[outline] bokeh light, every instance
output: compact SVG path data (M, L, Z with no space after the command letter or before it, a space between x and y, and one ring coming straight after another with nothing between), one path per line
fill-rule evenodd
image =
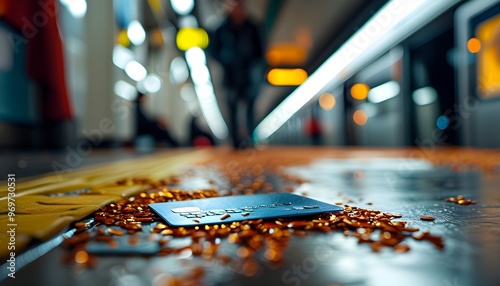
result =
M398 82L393 80L392 80L372 88L368 93L368 100L373 103L380 103L386 101L399 95L400 93L400 86Z
M183 83L187 80L189 76L189 72L187 64L183 57L177 57L172 60L172 61L169 68L170 72L170 78L173 83L179 85Z
M130 23L127 29L127 35L131 42L135 45L140 45L145 42L146 37L146 33L142 25L136 20Z
M193 9L195 4L194 1L195 0L170 0L170 1L172 8L177 14L182 15L186 15L190 13Z
M79 250L81 251L77 251L75 255L75 261L76 263L83 264L87 262L89 258L89 256L87 252L83 250Z
M319 101L318 101L321 108L325 110L329 110L333 109L336 103L336 99L335 98L332 94L328 93L324 93L319 97Z
M266 59L270 66L299 66L303 65L307 57L306 51L302 48L294 44L277 44L268 49L266 53Z
M188 49L185 54L186 61L189 67L192 68L199 65L205 65L206 63L206 57L204 51L199 48L195 48Z
M422 106L433 103L434 102L438 99L438 95L436 90L432 87L430 86L426 86L428 87L423 87L416 90L412 93L412 97L415 104Z
M357 125L362 126L366 124L368 119L368 117L366 113L362 110L356 110L353 114L353 120Z
M122 80L120 80L116 82L114 86L114 90L115 94L127 100L131 101L136 99L137 94L137 90L135 87L128 83Z
M308 75L306 71L302 69L294 69L276 68L271 70L270 70L267 76L268 81L271 85L280 86L297 86L303 83L307 79Z
M481 47L481 42L476 38L472 38L468 40L467 44L467 48L470 53L477 53L480 51Z
M155 74L148 74L145 79L144 79L137 84L139 90L143 91L143 93L154 93L158 92L161 88L162 84L161 78L157 75Z
M126 65L125 70L126 74L132 79L136 81L140 81L146 78L147 74L147 71L145 67L138 62L136 61L131 61Z
M437 128L441 130L446 130L444 129L448 128L450 122L449 118L445 115L442 115L437 118L436 123Z
M130 46L131 42L127 34L127 30L125 28L118 33L117 39L117 43L122 46L125 47L126 47Z
M87 11L87 2L84 0L61 0L61 4L65 5L73 17L77 18L81 18L85 16Z
M113 49L112 62L118 67L122 69L125 69L127 64L133 60L134 60L135 55L134 54L131 50L124 47L120 45L116 45Z
M361 83L356 83L358 84L354 84L351 88L351 94L354 99L359 100L365 100L368 96L369 90L370 92L370 88L367 84Z
M178 48L182 51L186 51L194 47L205 48L209 45L209 38L208 34L204 29L200 28L181 28L177 33L176 40L176 44Z

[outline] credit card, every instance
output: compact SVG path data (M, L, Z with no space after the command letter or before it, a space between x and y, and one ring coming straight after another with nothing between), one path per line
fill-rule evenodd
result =
M302 196L286 193L277 193L273 194L268 194L228 196L202 199L151 204L148 206L171 226L193 226L203 224L220 224L238 221L302 216L343 211L342 207L329 204Z

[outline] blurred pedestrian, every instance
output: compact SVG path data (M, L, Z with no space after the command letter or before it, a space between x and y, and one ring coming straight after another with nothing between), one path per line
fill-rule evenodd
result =
M210 51L212 55L222 66L224 70L224 75L223 84L227 91L230 122L230 134L232 138L232 143L235 148L242 147L243 141L239 135L239 129L240 125L238 121L239 102L244 102L246 105L246 121L247 131L250 136L254 128L254 104L256 99L262 72L263 54L262 43L257 26L246 16L244 6L244 0L230 0L225 2L227 16L222 23L216 30L211 42ZM248 144L252 141L244 143Z

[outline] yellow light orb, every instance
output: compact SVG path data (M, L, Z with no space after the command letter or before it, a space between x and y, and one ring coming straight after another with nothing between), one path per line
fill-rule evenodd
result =
M467 44L467 48L470 53L477 53L480 51L481 47L481 42L476 38L472 38L468 40Z
M367 84L361 83L357 83L351 87L351 94L354 99L359 100L365 100L367 97L370 90L370 88Z

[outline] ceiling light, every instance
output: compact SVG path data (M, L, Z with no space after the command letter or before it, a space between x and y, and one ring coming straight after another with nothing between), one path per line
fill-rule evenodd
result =
M428 87L423 87L418 89L413 92L412 97L414 103L421 106L430 104L436 101L438 97L438 95L436 91L433 87L427 86Z
M373 103L379 103L388 100L397 96L400 92L400 86L398 82L394 81L390 81L385 83L371 89L368 94L368 100Z
M416 0L412 1L402 0L393 0L385 5L360 29L344 44L335 52L300 86L295 90L257 126L254 135L257 141L266 140L299 110L320 92L328 88L335 88L344 82L348 78L372 60L386 52L395 45L407 37L413 32L424 25L455 4L458 0L443 1L427 0Z
M305 70L296 68L297 69L285 68L275 68L270 70L267 76L268 81L271 85L280 86L297 86L303 83L307 78L307 73Z

